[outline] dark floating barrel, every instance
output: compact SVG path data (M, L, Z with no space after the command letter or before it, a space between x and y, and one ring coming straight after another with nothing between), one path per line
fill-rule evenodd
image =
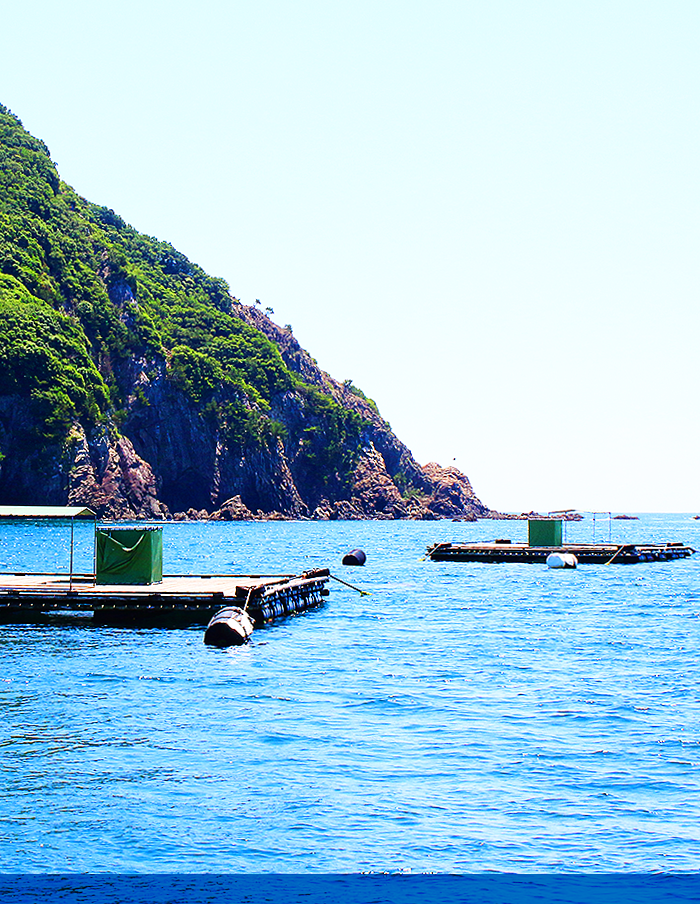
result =
M221 648L230 646L246 644L253 631L253 624L247 613L238 607L227 607L216 613L207 626L204 636L204 644Z
M366 560L366 555L362 549L353 549L342 558L342 565L359 566L365 565Z

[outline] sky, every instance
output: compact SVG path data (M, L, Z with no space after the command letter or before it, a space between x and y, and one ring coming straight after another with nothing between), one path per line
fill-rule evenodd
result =
M136 229L170 242L209 273L227 279L234 296L251 305L258 298L334 378L351 380L371 398L418 461L455 465L467 474L483 503L502 511L700 511L698 387L700 179L700 4L695 0L429 0L325 0L207 0L179 5L151 0L98 4L85 0L3 4L0 98L48 146L62 178L87 199L114 209Z

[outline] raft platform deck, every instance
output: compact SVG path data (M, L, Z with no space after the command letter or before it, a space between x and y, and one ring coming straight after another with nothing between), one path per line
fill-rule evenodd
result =
M329 593L326 585L330 577L328 569L317 569L296 575L164 575L161 582L141 585L95 583L95 574L60 574L0 573L0 623L44 622L52 615L93 612L94 624L132 626L165 626L206 625L216 613L226 606L245 608L255 625L262 625L276 618L318 606Z
M579 564L636 564L640 562L654 562L674 560L692 555L696 550L679 542L656 544L641 543L633 544L566 544L559 546L542 547L497 540L483 543L437 543L428 547L427 556L431 561L450 562L479 562L492 563L515 562L546 564L547 557L552 553L570 553L576 556Z

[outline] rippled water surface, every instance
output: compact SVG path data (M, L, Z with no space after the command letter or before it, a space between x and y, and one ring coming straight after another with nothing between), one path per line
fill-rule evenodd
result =
M0 872L112 871L117 872L297 872L545 870L611 871L692 870L700 869L700 556L669 563L580 567L566 572L535 565L438 564L421 559L429 541L526 537L523 522L309 523L167 524L164 528L164 569L176 573L276 573L327 565L335 575L371 592L363 596L333 581L326 606L257 631L248 647L214 651L202 645L203 630L140 630L96 628L71 622L48 627L0 625ZM3 525L0 529L0 565L4 571L67 568L67 528ZM689 516L650 516L612 524L612 540L682 540L700 549L700 523ZM92 536L86 526L77 526L77 567L89 568ZM342 567L342 554L359 545L368 553L365 568ZM568 527L570 539L592 540L591 519ZM608 539L608 522L598 519L596 539Z

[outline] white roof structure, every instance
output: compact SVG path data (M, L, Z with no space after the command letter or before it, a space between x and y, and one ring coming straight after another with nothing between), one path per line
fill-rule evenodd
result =
M0 519L64 519L69 520L78 518L95 519L96 515L88 507L74 506L35 506L13 505L0 505Z

